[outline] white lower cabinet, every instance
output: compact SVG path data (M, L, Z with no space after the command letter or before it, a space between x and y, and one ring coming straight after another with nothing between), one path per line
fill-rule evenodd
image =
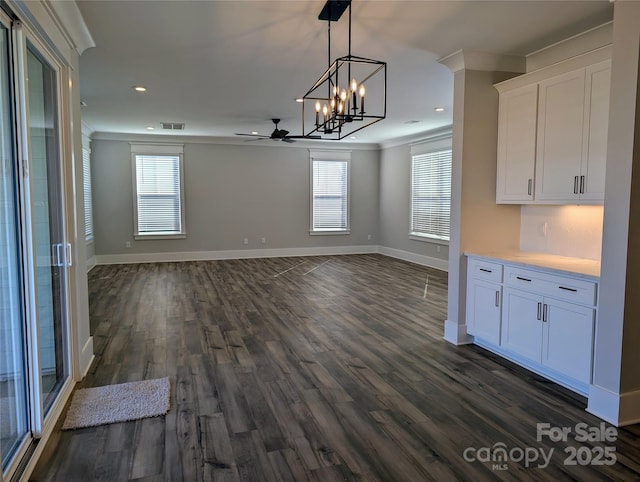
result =
M582 383L589 383L591 376L591 365L593 330L595 309L553 299L513 288L504 287L504 306L502 330L502 347L505 349Z
M553 299L545 299L546 311L546 322L543 322L542 353L541 363L548 367L571 378L587 384L591 381L592 350L595 309Z
M502 293L502 287L498 284L475 279L469 284L467 304L467 317L468 333L483 339L498 346L500 343L501 301Z
M580 277L562 276L544 271L524 268L506 263L500 264L469 257L468 269L466 317L468 333L474 336L474 342L580 393L586 393L591 379L593 335L596 316L597 284Z
M502 347L530 360L540 363L542 350L542 326L538 316L541 312L541 296L505 286L504 291L504 300L502 334Z

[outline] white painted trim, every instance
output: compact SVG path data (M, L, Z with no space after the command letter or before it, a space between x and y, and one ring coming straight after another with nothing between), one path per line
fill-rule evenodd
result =
M411 262L417 264L437 269L444 271L448 271L448 260L444 260L397 249L382 246L378 246L378 252L381 254Z
M473 343L474 338L466 333L466 325L456 323L455 321L445 320L444 327L444 334L443 338L444 340L457 346L469 344Z
M526 54L527 72L533 71L580 54L594 50L603 46L612 44L613 34L613 21L610 21L550 45L546 46L541 49Z
M169 262L238 259L280 257L317 256L328 255L359 254L369 254L378 253L378 247L374 245L364 245L362 246L343 246L296 248L266 249L233 250L211 251L175 252L105 255L96 255L96 263L100 265Z
M95 357L94 358L93 341L93 336L89 336L79 355L78 363L79 369L81 376L78 381L82 380L87 374Z
M618 427L619 411L619 395L604 388L596 385L590 385L589 389L588 402L586 411Z
M569 59L560 61L546 67L494 84L494 87L501 93L517 88L533 84L559 75L576 70L607 60L611 59L612 51L612 46L605 46L589 52L575 56Z
M29 480L35 468L47 445L47 443L56 426L71 395L75 384L70 376L67 383L66 382L59 396L47 418L48 422L45 425L42 435L35 446L35 449L21 475L20 480Z
M187 144L212 144L235 145L248 147L244 139L240 137L210 136L187 136L146 134L115 133L95 131L91 135L91 140L109 140L129 142L144 142L148 143L169 142L177 142ZM375 150L379 149L378 143L356 143L343 141L321 140L314 140L298 139L295 144L276 142L270 139L254 141L252 145L261 149L267 147L274 147L294 149L303 149L308 150L312 146L328 150L332 149L343 150L348 149L353 151L364 150Z
M77 5L75 2L49 2L52 8L67 34L72 45L80 56L87 48L95 47L96 45Z
M467 50L459 50L455 52L439 59L438 62L446 66L454 73L464 69L468 70L487 71L498 71L522 73L526 72L526 60L524 56L512 55L503 55L477 51Z
M91 271L96 265L96 256L92 256L92 257L87 259L86 265L87 269L87 273Z
M589 390L588 405L586 411L616 426L622 426L631 425L640 422L640 390L619 394L596 385L590 385Z

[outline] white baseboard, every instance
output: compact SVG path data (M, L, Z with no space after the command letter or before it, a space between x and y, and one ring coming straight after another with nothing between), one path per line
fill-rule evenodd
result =
M96 255L96 263L100 265L146 263L164 262L197 261L256 258L335 255L354 254L370 254L378 252L378 245L365 245L363 246L344 246L297 248L267 249L229 250L215 251L173 252L105 255Z
M87 273L91 271L96 265L96 256L92 256L92 257L87 259L86 268L87 266Z
M438 269L444 271L448 271L448 261L410 252L382 246L378 246L378 252L381 254L411 262L417 264Z
M467 334L466 329L466 325L462 325L455 322L449 320L445 320L444 329L444 340L449 342L455 345L462 345L469 344L473 343L473 337Z
M616 426L624 426L634 424L640 422L640 390L619 394L596 385L590 385L587 410L586 411Z
M79 381L83 379L86 375L94 359L93 341L93 337L91 335L83 347L81 352L79 356L78 364L81 377Z

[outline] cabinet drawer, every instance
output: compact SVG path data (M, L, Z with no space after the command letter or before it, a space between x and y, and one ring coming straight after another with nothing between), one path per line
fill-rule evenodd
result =
M564 276L544 273L506 265L504 268L504 279L505 285L512 286L546 296L551 296L557 299L564 300L584 305L592 306L596 305L596 296L597 294L596 283L580 279Z
M487 261L480 259L470 258L468 262L468 272L469 276L478 279L490 280L498 283L502 283L503 265L501 264Z

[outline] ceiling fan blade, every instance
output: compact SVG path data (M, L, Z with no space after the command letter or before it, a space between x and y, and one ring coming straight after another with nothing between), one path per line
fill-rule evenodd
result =
M292 139L320 139L323 138L319 135L306 135L308 136L300 135L295 135L291 136L287 136L287 138Z
M289 131L284 129L280 129L278 133L278 137L283 138L287 136L288 133L289 135Z
M294 140L290 137L284 137L281 140L284 142L289 143L293 143L296 141Z

